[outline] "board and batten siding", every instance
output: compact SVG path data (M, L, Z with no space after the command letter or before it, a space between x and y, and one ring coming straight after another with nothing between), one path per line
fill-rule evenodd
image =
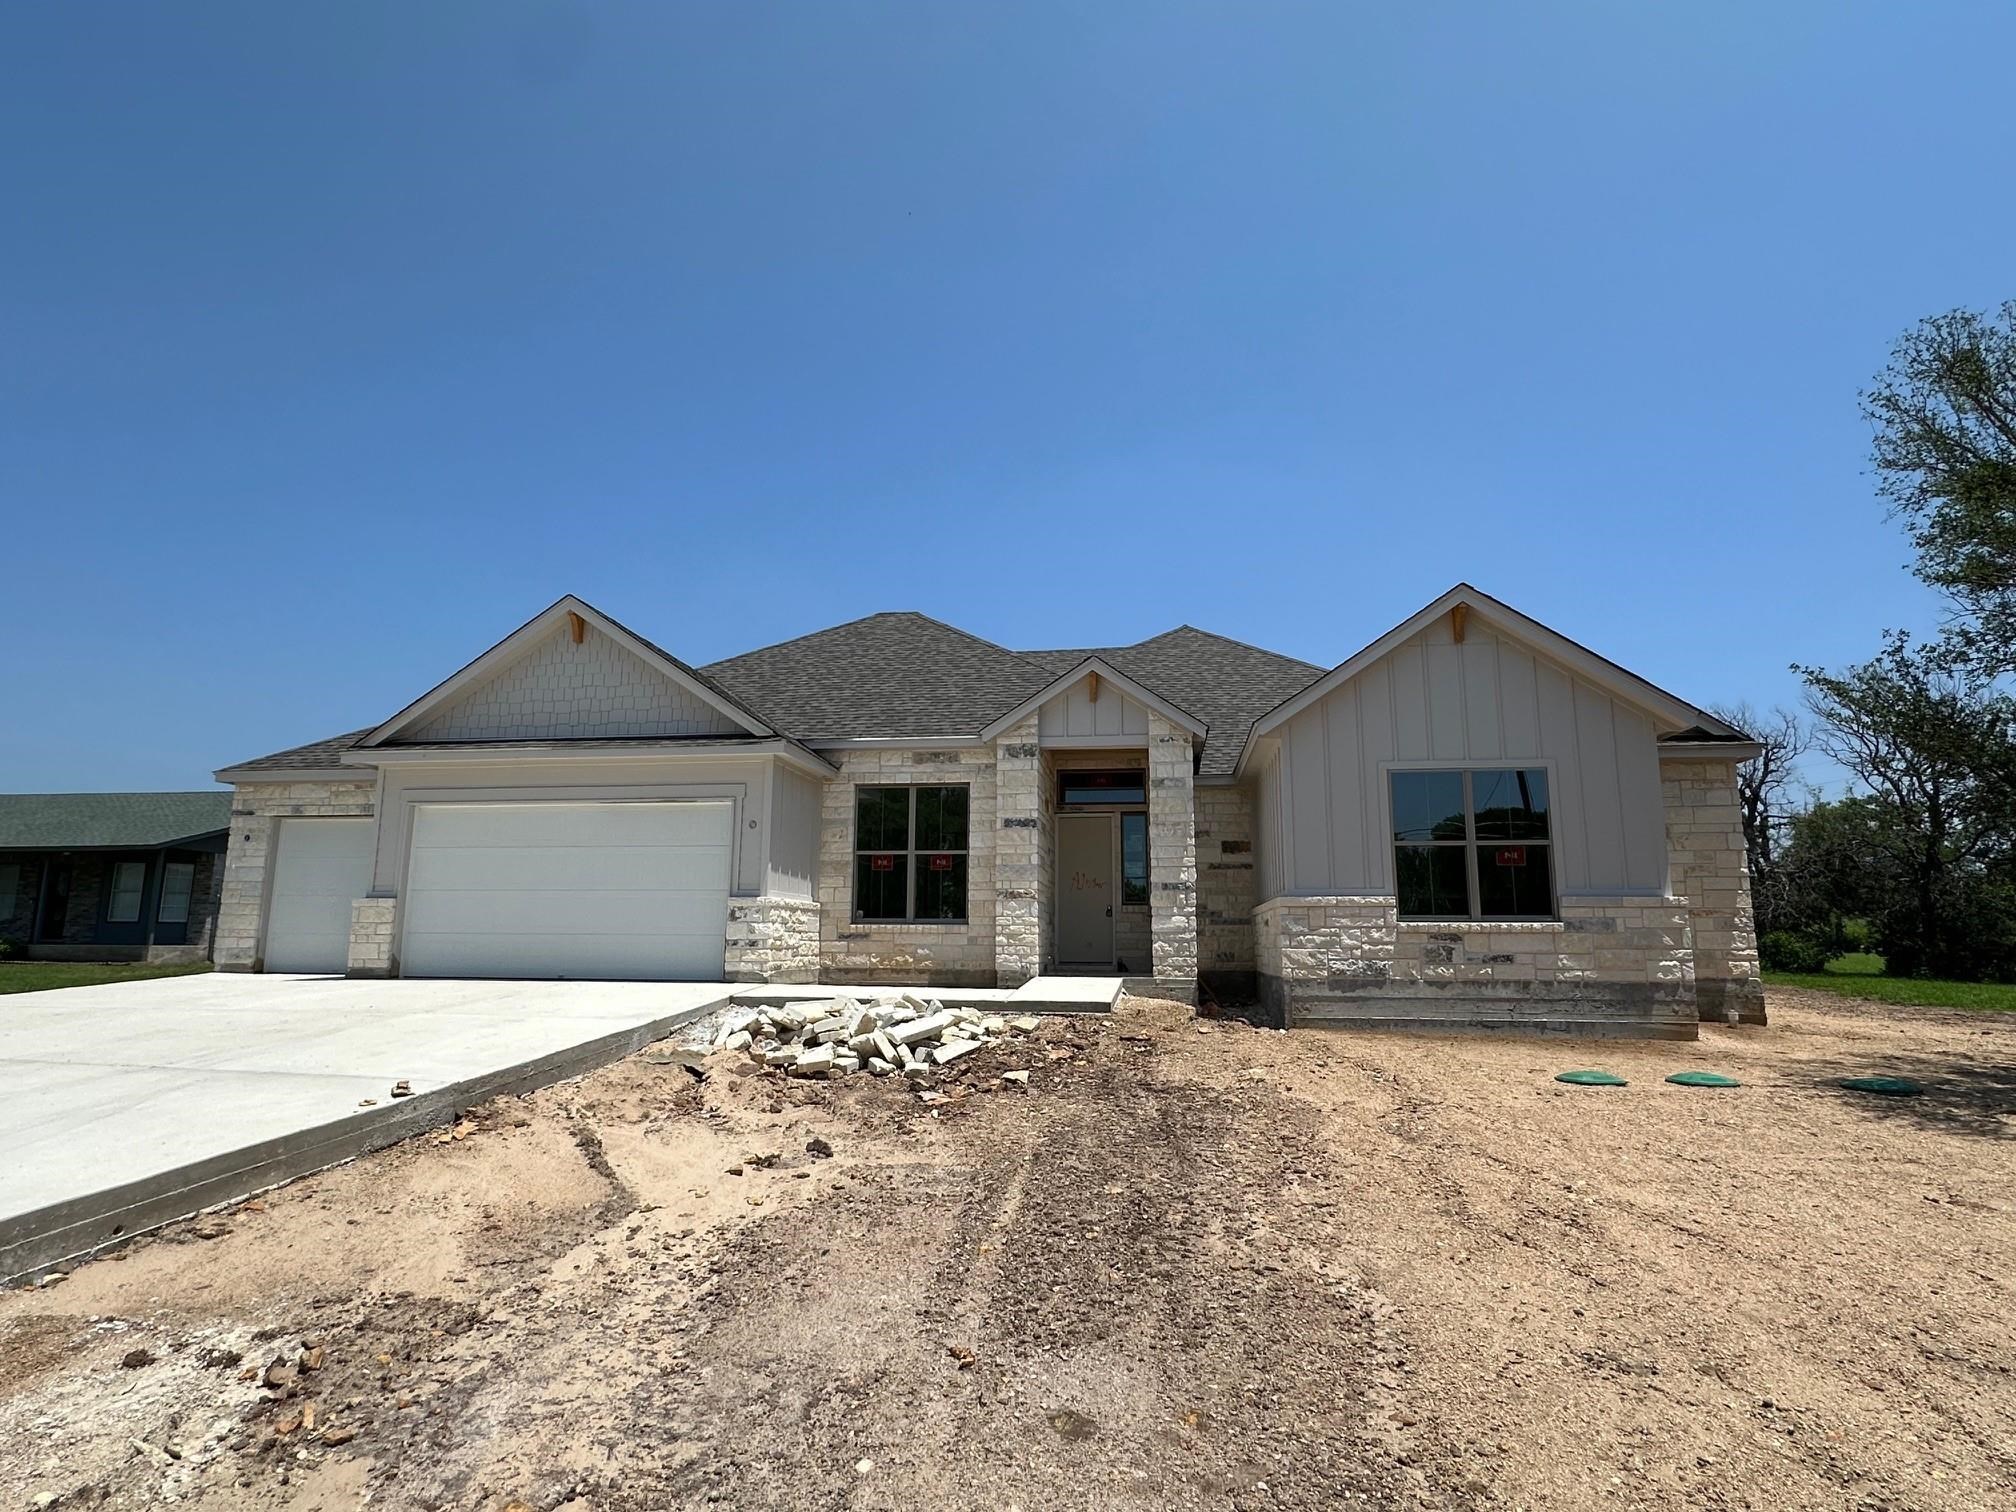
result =
M1557 891L1565 895L1663 894L1668 880L1656 728L1646 715L1473 619L1464 642L1456 644L1446 619L1406 642L1276 730L1274 748L1261 754L1257 784L1261 896L1390 894L1394 887L1386 772L1414 761L1426 766L1542 764L1550 770Z
M820 782L780 763L773 768L768 880L765 891L771 895L811 899L817 896L816 878L820 839L822 798Z
M1116 689L1104 688L1096 701L1091 698L1089 685L1084 679L1043 704L1039 710L1039 740L1072 739L1095 737L1132 737L1144 742L1148 731L1148 711Z

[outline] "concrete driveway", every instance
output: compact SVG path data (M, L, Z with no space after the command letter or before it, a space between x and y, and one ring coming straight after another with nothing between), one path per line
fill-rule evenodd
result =
M209 974L0 997L0 1280L408 1136L485 1096L559 1080L627 1054L729 999L724 984L434 981L368 982L326 977ZM393 1099L390 1088L403 1078L414 1095Z

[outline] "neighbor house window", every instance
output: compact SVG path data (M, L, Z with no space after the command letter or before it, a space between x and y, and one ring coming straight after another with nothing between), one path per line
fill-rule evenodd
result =
M1539 768L1396 772L1390 774L1399 917L1419 919L1531 919L1552 917L1554 910L1547 773Z
M164 867L157 921L166 924L183 924L188 921L195 869L193 864L184 862L169 862Z
M856 814L854 918L864 921L964 921L967 905L969 789L964 786L857 787Z
M145 861L119 861L112 864L111 879L106 916L108 922L125 923L138 921L144 892L147 867Z
M1119 816L1121 845L1121 901L1124 906L1149 903L1149 876L1147 815L1143 813L1124 813Z

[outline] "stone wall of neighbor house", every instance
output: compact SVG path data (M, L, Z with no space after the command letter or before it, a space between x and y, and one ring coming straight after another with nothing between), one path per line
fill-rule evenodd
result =
M842 772L822 788L819 894L819 980L837 983L900 983L957 986L993 986L998 972L996 843L1009 835L997 813L996 749L982 746L939 750L902 748L831 753ZM853 920L854 787L877 785L967 785L969 791L968 918L958 923L878 923ZM1027 780L1030 860L1024 870L1034 888L1034 734L1030 734ZM1022 928L1019 909L1004 936L1025 940L1032 955L1035 948L1034 897L1027 899L1028 925Z
M1695 966L1687 899L1637 896L1563 899L1559 921L1473 924L1397 921L1397 899L1390 897L1269 898L1254 911L1261 1012L1273 1024L1540 1031L1664 1038L1696 1037Z
M726 937L725 977L728 982L802 984L818 981L821 957L821 906L818 900L783 896L730 899Z
M1661 764L1671 891L1687 899L1695 954L1695 994L1700 1019L1720 1022L1765 1023L1765 1008L1747 862L1736 785L1736 763L1725 760L1666 759Z
M1253 912L1258 901L1253 849L1255 817L1252 793L1235 786L1197 786L1196 842L1198 898L1198 969L1201 980L1223 1001L1250 1001L1257 991Z
M1198 870L1193 747L1189 734L1150 710L1148 745L1148 793L1152 956L1154 989L1160 995L1187 1002L1195 1001L1198 966Z
M225 859L213 957L219 970L248 971L259 969L259 942L266 887L271 871L278 819L292 817L370 817L374 809L375 780L357 781L307 781L240 784L234 792L229 843Z

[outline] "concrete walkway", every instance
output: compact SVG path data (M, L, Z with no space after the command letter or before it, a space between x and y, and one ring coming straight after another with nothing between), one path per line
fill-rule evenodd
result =
M445 1120L481 1097L555 1082L621 1057L729 1000L724 984L415 981L363 982L338 978L210 974L0 997L0 1279L6 1279L400 1139ZM415 1095L393 1100L389 1089L403 1078Z

